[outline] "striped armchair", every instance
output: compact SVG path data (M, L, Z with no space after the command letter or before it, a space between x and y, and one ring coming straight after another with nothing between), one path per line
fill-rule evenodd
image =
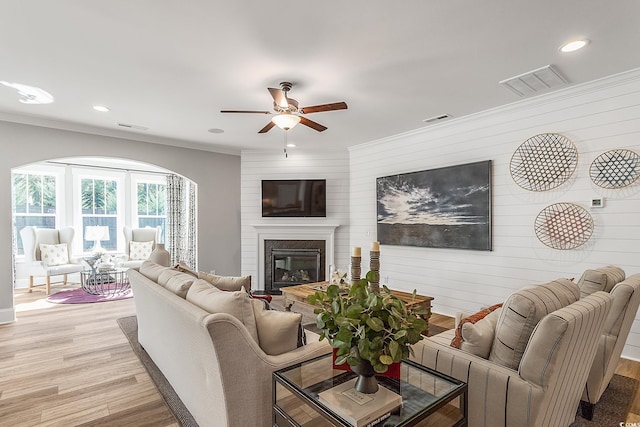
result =
M596 355L588 377L581 401L582 417L591 420L597 403L608 386L610 381L614 374L640 304L640 274L633 275L625 279L625 274L622 269L612 266L608 266L600 269L586 271L578 282L581 291L581 295L585 296L595 291L601 290L610 294L613 298L612 308L606 320L604 330L598 341Z
M415 360L423 365L466 382L468 386L468 425L475 427L517 426L522 427L566 427L574 421L580 400L607 315L612 305L612 298L607 292L597 292L580 300L575 294L576 285L570 282L574 288L570 297L574 302L545 314L529 332L522 355L518 357L516 370L504 366L504 357L498 358L492 357L497 349L496 341L502 341L498 335L501 323L510 322L509 313L519 316L533 315L546 305L562 305L562 301L554 300L559 285L543 286L529 288L524 292L516 292L505 303L496 326L496 335L489 360L450 346L455 331L451 330L423 340L414 346ZM521 304L514 309L510 303L517 293ZM528 314L523 309L527 305Z

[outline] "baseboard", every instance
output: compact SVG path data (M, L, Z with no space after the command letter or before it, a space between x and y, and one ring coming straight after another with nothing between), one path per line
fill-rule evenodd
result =
M15 309L13 308L7 308L5 309L0 309L0 324L10 323L15 322Z

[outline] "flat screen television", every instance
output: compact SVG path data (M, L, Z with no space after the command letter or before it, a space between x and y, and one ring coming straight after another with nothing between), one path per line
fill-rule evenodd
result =
M326 180L322 179L314 180L262 180L262 217L326 217Z

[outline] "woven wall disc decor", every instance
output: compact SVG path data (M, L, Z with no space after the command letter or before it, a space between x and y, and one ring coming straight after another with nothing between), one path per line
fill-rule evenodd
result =
M630 150L622 149L618 149L605 152L596 158L592 163L590 167L590 178L597 186L608 189L616 189L628 186L635 182L640 176L640 155Z
M585 209L578 205L570 203L556 203L545 208L537 215L535 222L535 232L538 239L544 244L554 249L566 250L576 248L587 242L593 233L594 227L594 222L589 212Z
M534 191L547 191L559 186L568 180L576 168L578 155L575 145L567 138L559 134L547 133L533 136L522 143L513 154L510 164L511 175L516 184L527 190Z

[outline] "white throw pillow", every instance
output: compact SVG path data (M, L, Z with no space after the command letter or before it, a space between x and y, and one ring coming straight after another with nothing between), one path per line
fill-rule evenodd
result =
M187 293L186 300L210 313L226 313L231 315L238 319L247 329L249 333L254 339L256 343L259 343L255 318L250 296L244 289L239 291L231 292L221 290L202 279L198 279L192 284Z
M68 264L69 262L69 256L66 242L61 244L40 244L41 260L48 266L54 266Z
M160 275L168 268L157 264L149 260L145 260L139 268L139 272L154 282L158 282Z
M462 340L460 349L464 351L481 357L487 359L489 356L495 333L495 328L502 308L498 308L486 316L482 319L475 323L467 322L463 324L461 330Z
M158 284L174 293L181 298L185 298L188 291L196 279L191 275L169 268L164 268L164 271L158 276Z
M204 272L198 272L198 278L205 280L221 290L228 291L238 291L244 287L247 291L251 291L251 276L221 276Z
M130 260L147 260L152 252L153 246L153 241L144 242L140 242L130 241L129 256Z
M298 337L301 325L302 317L300 313L278 311L265 309L262 301L256 299L252 300L260 348L266 353L270 355L279 355L296 349L298 345Z

